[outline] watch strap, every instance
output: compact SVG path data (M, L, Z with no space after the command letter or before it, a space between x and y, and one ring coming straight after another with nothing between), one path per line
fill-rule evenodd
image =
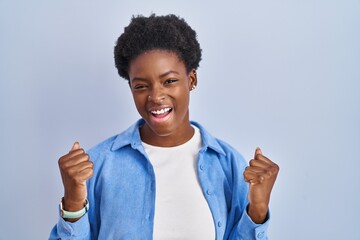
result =
M67 211L63 209L63 198L61 198L60 203L60 216L61 214L62 218L73 219L82 217L82 216L88 212L89 208L89 203L87 199L85 201L84 206L81 210L74 212Z

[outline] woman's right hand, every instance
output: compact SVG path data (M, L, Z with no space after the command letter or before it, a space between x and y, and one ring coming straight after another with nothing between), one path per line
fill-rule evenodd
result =
M85 153L84 149L80 148L79 142L75 142L72 147L69 153L61 157L58 161L60 171L64 188L63 209L67 211L75 212L84 208L84 204L87 196L86 180L92 177L93 173L93 163L89 159L89 155Z

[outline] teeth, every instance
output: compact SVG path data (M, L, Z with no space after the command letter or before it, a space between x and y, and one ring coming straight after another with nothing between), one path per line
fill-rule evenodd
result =
M163 113L167 112L171 110L171 108L164 108L164 109L153 111L150 112L153 114L160 115L161 114L165 114Z

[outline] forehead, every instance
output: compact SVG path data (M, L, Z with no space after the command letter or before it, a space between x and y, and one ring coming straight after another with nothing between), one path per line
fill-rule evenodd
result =
M129 75L131 79L134 75L153 74L160 74L164 72L172 70L181 71L186 71L185 65L176 52L164 50L151 50L141 54L131 61L129 68Z

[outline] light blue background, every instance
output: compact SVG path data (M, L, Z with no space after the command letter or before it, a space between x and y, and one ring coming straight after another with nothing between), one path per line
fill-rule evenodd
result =
M139 117L135 108L126 82L118 77L113 60L113 46L118 36L129 22L132 14L161 14L174 13L183 17L197 31L203 51L203 60L198 71L199 87L192 93L191 118L200 122L212 133L235 146L247 159L251 158L256 146L262 147L264 153L282 166L271 199L272 220L269 231L271 239L279 240L330 239L336 240L347 239L359 240L360 186L360 0L236 1L224 0L215 2L173 1L50 1L22 1L0 0L0 147L1 157L0 180L0 239L46 239L52 227L56 223L58 202L63 192L57 161L59 157L67 152L76 139L86 149L105 139L125 129Z

